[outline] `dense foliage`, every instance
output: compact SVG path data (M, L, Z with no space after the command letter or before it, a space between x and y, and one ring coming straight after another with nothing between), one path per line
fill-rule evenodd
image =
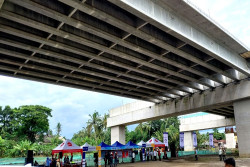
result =
M13 109L7 105L5 108L0 107L0 157L15 157L26 156L26 151L32 149L36 155L50 155L53 148L54 148L62 142L60 136L62 129L61 123L57 123L56 128L55 126L56 132L55 136L49 128L49 122L48 118L51 117L51 109L43 106L35 105L31 105L27 106L23 106ZM178 117L171 117L171 118L156 120L138 124L138 126L133 131L129 131L126 127L126 142L131 141L138 144L141 140L146 141L153 137L155 137L162 141L163 139L163 132L168 132L169 136L169 146L172 156L175 156L176 149L179 149L179 127L180 123ZM92 145L97 145L102 141L108 144L111 144L111 129L107 127L107 122L108 114L101 115L96 111L91 115L90 115L85 127L81 130L73 135L72 141L76 144L80 146L86 142ZM206 148L206 143L208 143L209 134L201 134L197 131L198 148ZM219 133L218 129L214 129L214 137L218 140L225 139L225 133Z
M12 109L12 108L8 106L4 107L5 108L0 107L0 130L1 134L0 139L0 157L15 157L26 156L26 152L31 149L35 151L33 152L38 155L42 154L43 155L50 155L52 149L62 142L62 140L60 140L58 135L53 135L51 130L49 128L49 122L48 118L51 117L51 109L43 106L35 105L30 105L28 106L20 106L22 107Z
M89 115L89 120L88 120L86 128L85 127L81 130L73 135L72 141L76 144L81 146L82 145L86 142L91 145L97 145L101 143L103 141L108 144L111 144L111 133L110 128L107 128L107 119L109 115L108 114L104 114L104 116L101 116L99 113L95 111L92 115Z

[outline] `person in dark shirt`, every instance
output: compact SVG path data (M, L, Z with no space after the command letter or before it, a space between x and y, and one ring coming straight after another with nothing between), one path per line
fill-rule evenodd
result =
M105 155L104 159L105 163L105 167L107 166L107 164L109 157L108 152L106 152Z
M109 158L110 160L110 167L113 167L113 155L112 151Z

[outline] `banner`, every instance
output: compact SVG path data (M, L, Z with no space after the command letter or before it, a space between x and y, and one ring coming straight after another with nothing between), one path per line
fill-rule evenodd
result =
M197 147L197 136L195 132L193 132L193 146L196 147Z
M209 144L212 148L213 146L213 133L210 133L209 136Z
M163 143L166 144L164 145L168 147L168 132L164 132L163 135Z
M180 148L184 148L184 132L180 132L180 136L179 134L180 140Z

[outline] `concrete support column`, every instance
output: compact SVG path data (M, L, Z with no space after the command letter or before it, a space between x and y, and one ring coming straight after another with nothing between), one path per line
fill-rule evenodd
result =
M236 142L235 138L234 133L227 133L225 134L226 138L226 147L229 148L235 148L236 144Z
M250 157L250 143L249 145L250 137L250 99L245 99L247 100L243 100L236 102L234 102L234 111L236 126L237 135L238 141L239 153L240 157Z
M194 150L193 145L193 139L192 132L184 132L184 151L193 151Z
M121 143L121 144L125 144L125 127L124 125L120 125L120 126L111 127L111 144L115 143L117 141Z

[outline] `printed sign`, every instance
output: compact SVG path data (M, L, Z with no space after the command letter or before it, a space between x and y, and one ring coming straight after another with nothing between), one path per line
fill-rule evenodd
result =
M209 136L209 144L212 148L213 146L213 133L210 133Z
M184 148L184 132L180 132L180 148Z
M163 143L166 144L164 145L168 147L168 132L164 132L163 135Z
M193 132L193 146L196 147L197 147L197 136L195 132Z

